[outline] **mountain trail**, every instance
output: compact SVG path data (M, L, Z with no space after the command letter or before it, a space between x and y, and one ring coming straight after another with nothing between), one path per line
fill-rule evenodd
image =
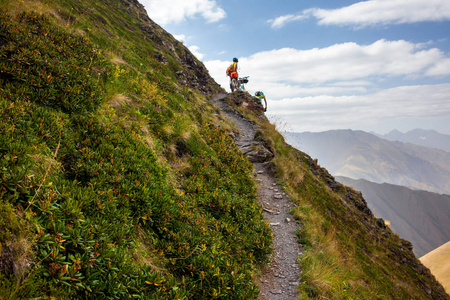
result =
M259 183L258 194L258 202L262 205L264 216L269 223L273 234L273 254L270 262L262 271L261 277L259 278L260 294L259 300L289 300L297 299L297 289L299 282L300 270L297 261L298 256L301 254L301 249L297 240L296 231L300 225L294 220L290 211L294 205L278 183L275 177L268 168L266 163L253 163L255 172ZM257 126L244 118L236 111L225 103L226 94L218 94L210 100L220 108L224 116L230 121L234 123L241 133L235 138L235 142L241 150L248 147L253 141Z

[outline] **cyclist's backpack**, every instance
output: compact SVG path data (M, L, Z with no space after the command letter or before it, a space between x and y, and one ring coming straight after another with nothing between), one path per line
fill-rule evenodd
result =
M237 70L237 65L236 63L232 63L227 69L226 71L226 75L229 76L234 72L238 71Z
M229 76L230 76L231 73L233 68L231 64L226 70L226 75Z

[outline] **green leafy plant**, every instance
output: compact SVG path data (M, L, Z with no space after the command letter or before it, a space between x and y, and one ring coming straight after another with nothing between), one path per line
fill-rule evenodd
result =
M22 222L29 228L27 238L31 241L28 253L34 264L23 269L24 276L16 279L7 269L3 271L0 293L16 298L49 296L69 298L95 298L121 299L129 297L159 299L215 298L230 299L255 298L259 295L254 273L258 265L267 261L271 242L270 231L256 202L256 192L249 163L231 143L227 132L210 125L217 118L205 116L204 111L214 111L210 104L203 102L201 94L177 89L170 81L174 71L181 69L173 59L169 70L153 61L142 71L138 69L145 62L132 52L125 58L137 65L109 63L104 53L112 50L93 45L92 39L104 47L109 44L98 37L90 39L70 32L47 17L30 11L13 15L2 9L0 16L0 54L1 58L0 121L0 194L3 200L1 208L2 245L9 240L18 238ZM166 160L166 146L176 148L175 155L186 162L184 169L176 170ZM62 2L58 15L77 20L78 3L69 15L63 13L68 2ZM120 92L126 101L111 103L111 97ZM142 257L151 257L157 261L150 263L145 259L137 259L136 252ZM183 177L179 185L173 178ZM127 22L131 22L129 16L122 13ZM141 241L143 231L147 240ZM95 28L86 23L82 27Z

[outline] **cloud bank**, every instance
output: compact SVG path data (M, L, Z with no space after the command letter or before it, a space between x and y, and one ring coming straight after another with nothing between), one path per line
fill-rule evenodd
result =
M450 84L426 85L401 86L364 95L337 96L325 95L306 97L288 98L270 103L270 109L271 119L278 123L292 124L290 128L284 130L301 131L322 131L334 129L350 128L369 131L376 127L378 133L388 132L393 128L408 130L419 127L427 128L428 125L439 123L443 133L450 133L450 103L449 99L450 91ZM409 124L411 128L399 128L400 124Z
M446 0L370 0L356 3L352 5L336 9L327 9L313 8L306 10L299 14L295 15L290 14L272 19L268 21L274 29L283 27L287 23L312 17L316 18L321 25L352 25L358 27L364 27L378 25L396 24L413 23L431 21L433 22L450 20L450 1Z
M251 94L258 90L264 90L269 103L269 113L273 116L283 116L288 124L296 124L298 131L317 129L355 128L355 124L386 124L401 120L444 120L444 127L450 127L450 83L428 85L419 83L428 79L448 78L450 74L450 55L428 45L411 43L403 40L391 41L382 39L368 45L360 45L356 43L342 43L323 48L304 50L285 48L255 53L248 57L239 57L240 75L251 76L247 88ZM227 90L229 83L224 71L230 62L216 60L205 62L210 74ZM399 127L391 124L391 128Z
M273 94L278 98L298 96L300 94L330 94L352 92L366 92L369 87L387 80L417 79L436 76L450 76L450 57L437 48L424 48L424 44L416 44L402 40L392 41L382 39L368 45L360 45L356 43L342 43L323 48L317 48L306 50L287 48L278 49L256 53L248 57L239 58L242 75L249 75L253 86L263 86L267 89L273 90ZM211 73L225 88L227 83L224 71L230 62L224 61L207 61L206 64Z
M217 4L215 0L167 0L163 1L157 0L141 0L141 2L145 7L151 19L162 26L172 23L182 22L188 18L194 18L200 16L208 22L216 22L226 17L225 11L219 6Z

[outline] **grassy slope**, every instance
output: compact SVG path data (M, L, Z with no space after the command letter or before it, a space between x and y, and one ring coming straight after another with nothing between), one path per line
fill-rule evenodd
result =
M257 203L250 164L233 144L228 134L230 127L215 115L215 109L204 99L219 87L205 75L205 69L186 49L158 27L139 15L141 7L134 1L63 1L53 2L3 1L0 16L0 132L0 175L1 279L0 295L5 299L50 296L65 298L144 298L167 299L255 298L259 292L253 278L257 265L267 260L270 249L270 232ZM20 13L22 9L31 11L35 9L46 14Z
M260 137L276 150L276 156L272 162L274 171L280 179L292 198L297 200L298 205L293 214L302 223L299 238L306 251L300 258L301 270L300 299L449 299L443 288L413 254L411 243L401 239L371 213L360 193L340 184L323 168L314 169L314 161L307 155L286 144L284 139L264 115L241 109L242 113L259 125L261 129ZM235 103L232 96L229 103Z
M205 73L204 67L179 43L149 20L135 1L49 1L1 0L0 39L0 230L1 253L0 258L0 294L4 299L49 296L64 298L123 298L129 295L137 298L246 299L256 298L258 293L254 278L257 266L266 261L270 250L270 231L261 216L251 175L251 166L233 144L228 134L233 128L217 116L216 111L205 99L219 89ZM330 189L326 183L326 171L321 169L318 176L311 173L310 159L287 145L264 117L256 119L263 131L262 135L277 151L274 168L293 198L300 200L296 214L303 224L299 237L307 250L301 259L303 274L301 289L302 298L369 299L383 298L424 299L431 295L436 299L445 297L425 269L418 265L407 244L390 232L377 227L374 218L364 210L358 195L345 187ZM46 17L32 13L20 14L22 10L43 12Z

